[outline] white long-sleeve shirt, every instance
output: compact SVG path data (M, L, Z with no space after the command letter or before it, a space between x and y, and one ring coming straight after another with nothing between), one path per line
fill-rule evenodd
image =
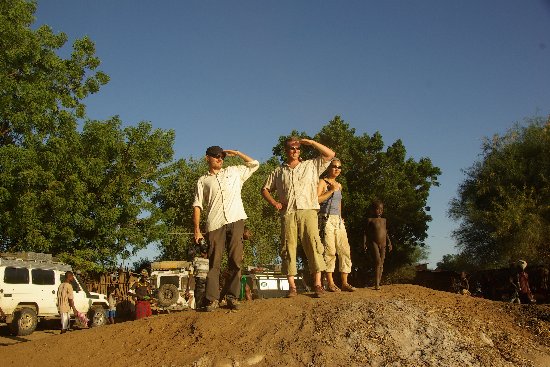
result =
M193 206L205 211L207 216L206 225L206 231L210 232L230 223L247 218L244 208L241 195L242 184L259 168L259 163L256 159L242 165L223 168L216 174L208 173L200 177L197 183Z

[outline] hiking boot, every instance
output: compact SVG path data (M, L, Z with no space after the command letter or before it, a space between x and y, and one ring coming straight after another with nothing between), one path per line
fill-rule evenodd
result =
M297 296L298 295L297 290L294 286L294 288L290 287L288 292L286 298L292 298Z
M314 297L316 298L320 298L325 294L325 290L319 285L315 285L314 288Z
M238 299L234 298L228 298L227 301L227 305L230 309L234 310L238 310L242 308L242 305Z
M207 312L211 312L218 308L219 308L219 304L218 300L213 300L215 301L211 301L205 308L206 313Z

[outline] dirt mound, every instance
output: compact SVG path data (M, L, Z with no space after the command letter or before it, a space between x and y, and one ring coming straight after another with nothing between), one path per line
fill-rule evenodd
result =
M385 286L381 291L361 289L354 293L329 294L322 299L314 299L304 294L292 299L272 299L251 301L239 312L220 309L210 313L202 313L191 311L160 316L93 329L72 332L8 346L0 347L0 358L3 366L47 366L57 364L80 366L112 365L117 366L365 366L550 366L550 305L527 306L513 305L436 291L412 285Z

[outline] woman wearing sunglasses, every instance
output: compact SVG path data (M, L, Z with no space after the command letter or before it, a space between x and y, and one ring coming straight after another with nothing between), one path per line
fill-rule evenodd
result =
M357 289L348 283L348 275L351 271L352 262L351 261L350 248L344 223L341 215L342 201L342 186L336 179L340 175L342 168L340 159L334 158L327 169L325 178L320 180L318 186L318 195L320 206L319 214L320 232L325 248L324 259L327 267L326 272L326 276L328 284L327 290L333 292L341 291L334 282L333 275L336 265L336 255L338 255L342 290L352 292Z

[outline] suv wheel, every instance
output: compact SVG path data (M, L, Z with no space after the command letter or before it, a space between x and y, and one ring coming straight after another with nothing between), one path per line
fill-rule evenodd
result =
M100 306L95 306L90 309L89 314L90 326L93 327L101 326L106 324L107 320L106 313L104 308Z
M179 293L178 289L175 285L171 284L164 284L159 287L158 293L158 305L162 307L168 307L177 302L179 297Z
M38 321L37 314L33 309L25 307L18 310L14 312L14 317L12 323L9 324L11 333L17 336L24 336L32 334L36 328Z

